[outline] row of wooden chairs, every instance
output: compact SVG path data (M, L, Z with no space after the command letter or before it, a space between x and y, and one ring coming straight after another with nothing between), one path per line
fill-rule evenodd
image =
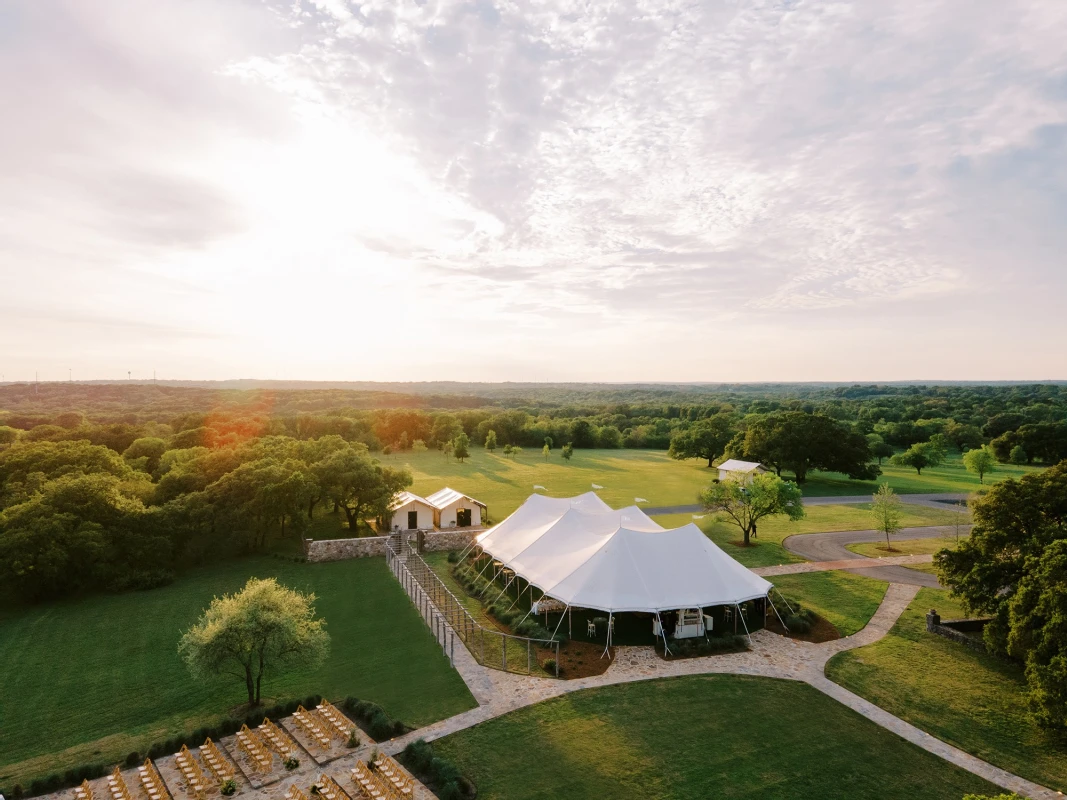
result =
M150 800L171 800L171 796L164 783L157 769L151 759L146 759L144 763L138 770L139 776L143 787Z
M274 750L283 758L285 758L296 751L295 745L288 735L266 717L265 717L262 724L258 726L258 731L261 739L265 739Z
M327 700L323 699L316 709L320 718L325 722L326 732L333 737L343 741L348 739L350 733L355 726L351 721Z
M202 799L206 794L209 788L209 784L200 766L186 745L182 745L181 750L175 755L175 761L178 768L185 780L188 793Z
M74 794L75 800L95 800L95 794L88 781L89 780L83 780L82 784L74 789Z
M288 788L284 797L284 800L309 800L308 797L295 783Z
M319 795L327 800L350 800L348 795L337 783L334 779L327 774L323 773L319 780L315 785Z
M201 757L217 780L221 784L235 777L234 767L231 763L222 753L209 736L200 750Z
M249 729L247 725L242 725L241 729L236 733L239 748L244 752L256 770L262 772L269 772L273 765L273 757L269 749L265 747L255 732Z
M379 754L379 759L374 763L378 773L386 778L399 797L410 799L413 795L413 783L411 779L389 755Z
M110 793L112 800L132 800L129 790L121 773L120 767L116 766L113 772L107 779Z
M325 751L331 750L331 738L323 730L315 713L306 710L301 704L293 716L299 726L309 738Z

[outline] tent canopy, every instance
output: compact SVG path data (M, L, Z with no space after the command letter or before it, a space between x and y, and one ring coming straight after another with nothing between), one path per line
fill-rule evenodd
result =
M615 612L635 611L650 612L738 603L766 596L772 585L741 565L712 543L694 523L666 531L635 506L613 511L592 492L573 498L530 497L516 512L478 538L483 551L553 598L572 606Z

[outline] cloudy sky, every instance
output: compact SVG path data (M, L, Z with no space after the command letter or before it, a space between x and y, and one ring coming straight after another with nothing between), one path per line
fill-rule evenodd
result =
M0 7L0 368L5 380L125 377L224 378L689 381L1067 378L1067 4L1061 0L824 2L403 0L5 0Z

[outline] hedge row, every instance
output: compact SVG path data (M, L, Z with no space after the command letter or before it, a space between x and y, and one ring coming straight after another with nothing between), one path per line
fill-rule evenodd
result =
M407 732L410 728L401 722L390 717L381 706L369 701L365 701L352 697L347 697L341 704L342 708L367 731L370 736L377 741L384 741Z
M476 787L467 777L463 775L454 763L446 759L436 756L431 745L421 738L406 747L398 756L398 760L432 791L441 800L473 800L477 795Z
M512 607L510 598L501 595L501 598L488 607L488 611L497 621L511 629L514 634L531 638L547 640L556 639L562 643L567 640L566 635L557 633L554 637L552 632L538 622L537 618L518 607ZM471 567L461 567L453 570L454 577L463 586L470 596L484 600L494 585L478 576ZM501 590L496 587L494 594L499 595Z

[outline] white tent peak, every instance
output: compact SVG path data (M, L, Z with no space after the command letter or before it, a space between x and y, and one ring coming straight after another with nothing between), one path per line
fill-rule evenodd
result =
M718 547L693 523L666 531L635 505L614 511L591 492L574 498L552 498L533 494L517 511L478 538L482 550L551 597L572 606L615 612L635 611L652 612L670 609L731 605L765 596L772 585L740 564Z

